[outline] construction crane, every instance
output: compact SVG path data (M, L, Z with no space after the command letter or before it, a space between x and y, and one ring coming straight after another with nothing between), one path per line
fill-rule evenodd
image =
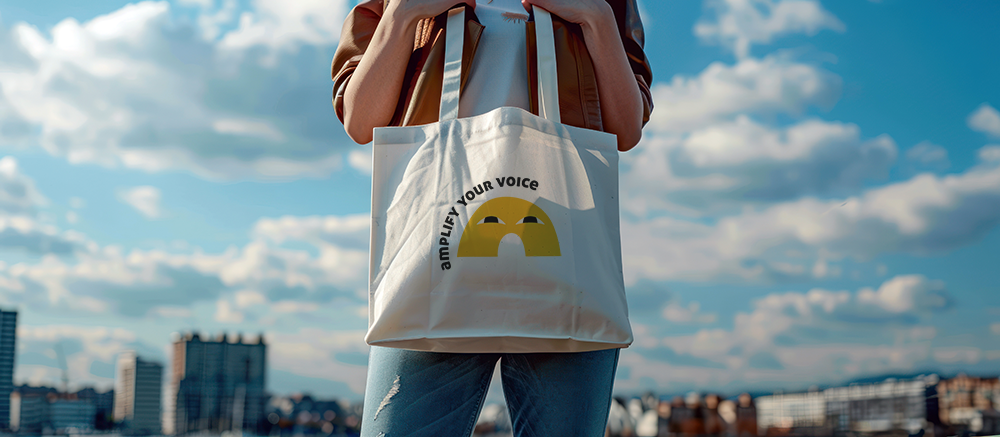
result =
M63 351L61 343L57 342L55 345L55 350L61 367L62 373L62 391L65 395L69 393L68 388L69 377L68 376L68 367L65 355Z

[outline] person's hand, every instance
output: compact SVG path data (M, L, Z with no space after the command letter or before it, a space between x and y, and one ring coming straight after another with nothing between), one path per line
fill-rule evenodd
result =
M471 8L475 9L476 5L476 0L385 0L387 3L385 9L386 15L391 15L397 17L404 17L409 20L418 20L437 16L457 5L464 4Z
M626 53L617 25L615 12L606 0L520 0L526 10L530 11L532 6L538 6L567 21L580 25L587 49L592 59L597 79L604 132L616 134L619 151L626 151L634 147L641 138L645 107L644 99Z
M564 20L586 26L591 25L598 20L613 15L611 8L605 0L521 0L523 6L530 12L532 4L538 6L563 19Z

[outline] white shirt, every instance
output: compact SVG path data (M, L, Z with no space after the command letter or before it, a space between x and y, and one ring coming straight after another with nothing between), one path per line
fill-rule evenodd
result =
M526 26L527 13L519 0L492 0L488 2L481 0L477 2L476 13L485 28L479 42L467 84L460 98L459 117L469 117L483 114L503 106L516 107L528 110L529 106L527 73Z

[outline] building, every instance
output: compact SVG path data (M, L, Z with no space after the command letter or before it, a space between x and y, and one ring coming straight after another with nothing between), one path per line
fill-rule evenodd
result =
M11 419L10 400L13 389L13 376L15 359L16 343L16 330L17 312L0 310L0 431L11 429L10 417Z
M79 390L76 394L77 399L87 400L94 404L95 408L95 420L94 429L100 431L105 431L113 428L113 422L114 390L109 390L105 392L99 392L93 388L86 388Z
M89 400L74 399L69 397L61 399L52 399L48 405L49 423L52 429L57 433L85 432L93 430L96 416L96 406Z
M163 376L163 366L158 363L143 360L131 351L120 354L116 371L114 413L115 421L121 422L124 429L130 434L145 435L161 434L161 392Z
M815 429L825 426L826 407L823 392L813 390L806 393L777 394L759 397L755 400L758 426L762 435L771 429L792 430L802 430Z
M101 427L102 409L106 410L106 416L110 416L112 391L101 393L92 388L86 388L74 393L62 393L51 387L35 387L24 385L15 387L11 395L10 402L11 415L10 419L11 429L19 434L35 435L50 434L64 434L78 432L87 433L94 430L108 429L108 426Z
M261 336L246 342L240 335L230 338L222 334L213 339L203 338L196 333L188 333L175 339L165 422L174 428L165 431L180 435L198 432L220 433L224 431L240 432L245 429L254 432L262 425L265 398L266 346Z
M830 388L824 391L827 424L835 434L851 432L860 433L877 433L904 430L911 435L926 427L928 416L927 393L937 382L937 376L931 375L908 380L888 379L880 383L866 384L855 384L845 387Z
M35 390L19 390L13 392L10 399L11 408L10 429L21 434L40 434L47 428L51 429L49 422L49 403L48 394Z
M995 409L1000 403L1000 380L996 378L986 378L972 377L961 374L953 378L941 381L937 386L939 415L940 422L952 427L957 430L967 430L979 433L993 426Z
M297 394L295 395L270 397L265 404L265 411L267 419L262 435L291 437L314 434L316 430L322 431L320 435L330 434L339 435L357 434L360 424L361 403L352 405L344 400L328 399L315 399L308 395ZM481 416L489 414L485 409Z

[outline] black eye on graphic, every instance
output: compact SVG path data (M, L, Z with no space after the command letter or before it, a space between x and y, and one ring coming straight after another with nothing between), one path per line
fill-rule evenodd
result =
M527 223L544 224L537 217L533 216L527 216L516 223L519 224Z
M496 216L488 216L484 218L477 224L493 223L502 224L506 224Z

